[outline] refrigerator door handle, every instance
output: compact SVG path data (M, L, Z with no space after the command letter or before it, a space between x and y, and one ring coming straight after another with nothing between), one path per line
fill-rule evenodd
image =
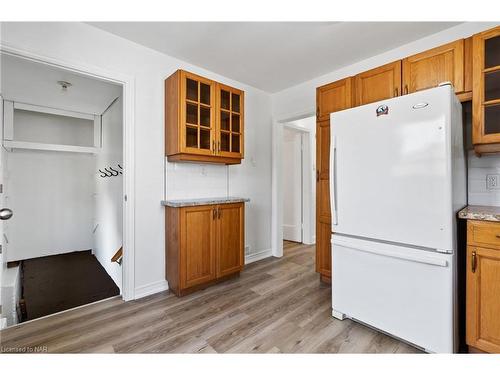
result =
M337 172L336 137L332 137L332 142L330 162L330 194L331 198L332 220L332 225L338 225L337 202Z
M335 240L334 243L343 247L358 251L375 254L376 255L383 256L425 264L434 266L443 267L448 267L448 262L445 260L430 256L422 255L405 254L397 251L393 251L385 249L380 248L376 249L372 246L369 246L361 244L352 244L346 241Z

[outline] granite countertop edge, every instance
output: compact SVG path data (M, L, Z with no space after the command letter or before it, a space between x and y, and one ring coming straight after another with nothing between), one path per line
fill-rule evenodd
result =
M213 197L211 198L201 198L189 199L167 200L162 200L161 203L163 206L174 207L183 207L204 205L219 204L224 204L245 202L249 202L250 200L249 198L235 197Z
M476 220L489 221L500 222L500 206L484 206L470 205L459 211L458 216L459 218L469 220Z

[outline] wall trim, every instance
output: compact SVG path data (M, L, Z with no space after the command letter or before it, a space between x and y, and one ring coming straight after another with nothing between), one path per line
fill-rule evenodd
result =
M143 298L144 297L157 293L165 291L169 289L167 280L162 280L148 284L135 288L135 299Z
M263 250L262 250L258 252L250 254L245 255L245 265L273 256L273 252L271 248Z

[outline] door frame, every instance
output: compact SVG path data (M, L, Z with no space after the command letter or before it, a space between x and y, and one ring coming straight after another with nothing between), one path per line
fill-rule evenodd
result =
M283 165L282 161L283 155L282 145L283 133L283 127L286 126L311 134L307 129L288 124L290 122L316 116L315 111L306 111L292 116L279 119L273 121L272 134L272 209L271 232L271 241L272 257L283 257L283 196L283 186L282 179Z
M122 275L122 299L126 301L135 299L135 173L135 144L134 140L135 128L135 80L134 76L108 70L95 66L83 64L78 62L60 59L34 53L18 48L12 45L0 44L0 52L6 54L66 70L93 78L121 85L123 97L123 155L125 168L123 172L123 250Z

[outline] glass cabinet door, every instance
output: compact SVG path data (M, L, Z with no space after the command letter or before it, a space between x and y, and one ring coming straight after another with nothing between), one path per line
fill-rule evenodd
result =
M243 155L243 106L244 94L242 91L220 84L218 86L218 135L218 154L222 156L235 157L241 158Z
M484 145L489 144L500 144L500 27L473 36L473 51L475 58L473 68L473 141L476 151L482 147L486 150ZM497 151L490 146L489 151Z
M182 97L181 104L184 108L181 108L183 129L184 142L183 146L188 152L193 153L210 155L215 153L215 132L214 109L215 100L214 95L214 88L215 84L211 81L186 72L183 73L182 80L181 93Z

